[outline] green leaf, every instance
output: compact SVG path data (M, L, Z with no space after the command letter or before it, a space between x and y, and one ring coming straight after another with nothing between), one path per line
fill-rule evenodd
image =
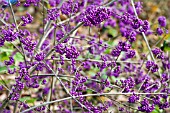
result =
M5 81L6 84L10 83L10 80L7 80L3 79L5 80L0 80L0 83L3 84L4 84Z
M31 99L27 100L27 103L33 103L38 99L34 98L29 98Z
M36 100L36 98L33 98L26 96L19 99L19 100L23 102L27 101L25 102L29 103L34 103Z
M104 74L100 77L105 80L107 77L107 76L108 75Z
M31 98L27 96L24 97L20 98L19 100L23 102L24 102L29 99Z
M108 34L113 35L111 36L116 37L118 33L116 29L110 28L108 30Z
M111 40L106 42L108 43L107 44L111 45L112 46L113 45L113 41Z
M162 113L162 109L161 111L157 105L155 108L151 113Z
M157 110L154 110L150 113L161 113Z
M13 52L13 49L11 48L0 47L0 52Z
M0 66L0 73L3 73L7 71L7 70L6 66L2 66L1 68Z
M21 62L24 61L23 57L21 53L17 52L14 56L14 60L17 61Z
M109 49L110 48L106 49L104 53L106 54L110 54L111 50Z
M5 52L4 52L0 54L0 61L3 62L6 60L9 60L9 57L7 53Z
M6 66L0 66L0 73L4 73L8 71ZM13 69L17 66L10 66L10 69Z
M170 51L170 42L168 41L164 41L163 45L163 49L166 51Z

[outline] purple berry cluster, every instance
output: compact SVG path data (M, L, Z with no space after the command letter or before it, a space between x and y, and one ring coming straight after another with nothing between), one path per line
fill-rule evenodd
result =
M51 20L56 20L57 18L60 14L59 15L59 10L56 8L51 9L47 10L48 15L48 19Z
M14 28L8 27L6 28L8 29L3 29L2 32L1 32L4 37L1 39L1 43L4 44L5 41L11 42L16 40L19 34L17 33L19 32L14 31Z
M75 2L71 0L68 1L63 3L61 7L61 12L66 15L68 15L68 16L77 12L78 12L79 8L79 3L77 2Z
M154 110L154 104L150 105L148 100L147 99L143 99L142 103L141 101L141 106L137 108L141 111L144 112L150 112Z
M84 25L88 26L97 25L99 24L110 17L111 13L111 11L109 9L101 7L98 7L94 5L95 6L91 5L93 6L89 6L86 10L86 11L81 14L81 17L83 17L79 20L85 23Z
M146 66L147 69L153 73L158 71L158 65L156 64L152 61L147 61Z
M31 23L33 21L33 17L28 13L27 12L26 16L22 16L21 19L23 22L22 26L26 26L26 25Z
M65 54L65 57L69 59L75 59L79 56L79 52L77 50L74 46L68 47L64 46L61 44L60 44L55 47L56 51L57 52L61 54L61 55Z

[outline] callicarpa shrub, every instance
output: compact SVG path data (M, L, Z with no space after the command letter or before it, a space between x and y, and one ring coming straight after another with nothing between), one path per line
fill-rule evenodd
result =
M151 15L146 13L152 11L147 3L155 4L149 1L119 0L1 0L0 15L0 92L1 96L0 103L0 113L91 113L169 113L170 101L169 102L170 88L170 47L168 29L168 22L165 16L158 13L151 19Z

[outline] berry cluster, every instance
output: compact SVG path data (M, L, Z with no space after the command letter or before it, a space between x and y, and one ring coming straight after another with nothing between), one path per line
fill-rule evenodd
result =
M150 112L154 110L154 104L150 105L148 100L147 99L143 99L142 103L141 101L141 106L137 108L141 111L144 112Z
M111 13L111 11L109 9L101 7L98 7L94 5L90 6L86 9L86 11L81 14L81 17L83 17L79 20L85 23L84 25L88 26L97 25L99 24L110 17Z
M51 9L47 10L48 16L47 18L50 20L56 20L57 18L60 14L59 15L59 10L56 8Z
M60 44L55 47L56 51L57 52L61 54L61 55L65 54L66 58L70 59L74 59L78 57L79 56L79 52L77 50L74 46L72 46L69 48L65 46L64 46L61 44Z
M22 26L26 26L26 25L31 23L33 21L33 17L28 13L27 12L26 16L22 16L21 19L23 22Z

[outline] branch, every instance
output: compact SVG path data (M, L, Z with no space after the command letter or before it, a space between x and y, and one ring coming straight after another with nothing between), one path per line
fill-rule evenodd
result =
M63 82L61 80L56 74L52 68L47 64L44 62L45 65L52 71L55 76L59 81L62 86L65 90L67 94L71 96L71 98L72 98L79 104L87 110L91 112L91 110L87 109L85 105L81 104L74 96L72 96L65 86Z
M154 62L156 63L155 59L150 46L146 37L145 33L143 32L142 31L142 35L144 39L148 49L151 57ZM131 0L131 3L136 17L139 18L137 13L136 10L133 0ZM161 79L161 75L158 69L158 73Z
M68 98L64 98L52 101L43 103L32 107L21 112L21 113L25 113L38 107L43 106L54 103L59 102L66 100L72 99L72 97L66 97ZM100 94L102 93L98 93L96 94L89 94L77 96L73 96L73 98L86 97L91 96L95 96L110 95L131 95L135 93L104 93ZM153 95L157 95L164 94L166 93L136 93L134 94L141 95L149 95L147 94Z

